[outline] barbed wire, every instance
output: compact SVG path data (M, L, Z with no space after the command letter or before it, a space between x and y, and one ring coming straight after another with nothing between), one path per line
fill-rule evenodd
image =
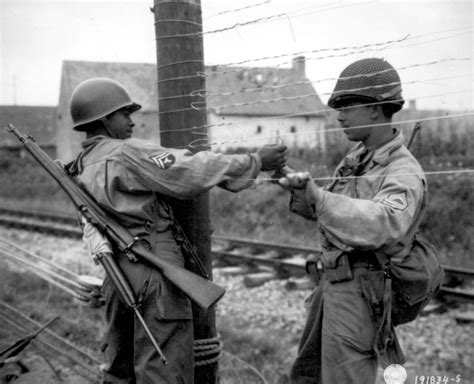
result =
M314 60L319 60L335 58L345 57L356 54L360 54L368 52L375 52L382 51L386 49L392 45L403 41L407 39L409 35L408 35L403 38L398 40L390 41L384 43L374 44L367 48L361 49L356 49L352 51L341 53L328 54L310 58L305 58L305 61ZM227 70L219 72L197 72L197 75L204 77L216 76L220 76L235 73L239 73L243 71L257 71L263 69L260 67L249 67L247 68L234 68ZM293 60L292 61L284 62L271 67L273 69L278 69L285 65L292 64ZM345 51L348 48L344 48ZM338 51L337 49L334 50Z
M260 92L264 90L272 90L285 88L287 87L308 84L315 84L330 81L334 81L339 78L334 77L328 78L314 80L307 80L289 82L277 85L265 86L227 92L215 93L207 93L207 90L203 89L195 90L188 94L171 96L160 98L158 98L158 101L185 97L192 97L197 96L202 97L225 96L229 96L242 93ZM469 61L473 58L445 58L437 60L423 63L419 63L395 68L393 68L398 71L424 66L428 66L451 61ZM346 80L354 78L377 75L388 71L392 71L393 69L386 69L386 70L374 72L370 74L363 74L350 77L345 77L342 79ZM174 64L193 62L203 62L201 61L185 61L181 62L172 63L157 67L159 68Z
M293 52L277 55L267 56L253 59L249 59L230 63L208 65L208 67L215 68L236 66L252 62L255 62L267 60L272 60L289 56L296 56L311 53L316 53L330 51L336 51L352 49L361 49L372 46L387 44L391 43L417 39L421 37L425 37L453 31L466 30L466 33L459 34L413 44L414 45L403 45L401 48L419 45L428 42L439 41L467 34L474 28L473 26L465 26L463 27L455 28L416 35L408 35L400 39L376 43L365 44L360 46L351 46L332 48L324 48L301 51ZM167 66L187 63L192 62L197 62L205 64L202 60L192 60L188 61L183 61L171 63L162 66ZM261 69L261 67L244 67L239 70L250 70ZM215 74L198 72L195 76L210 76ZM277 68L283 65L292 63L292 61L278 64L271 68ZM305 60L314 60L311 58L305 58ZM222 74L222 72L217 72L217 74ZM174 80L172 79L168 79L165 81ZM184 78L190 78L188 76Z
M262 2L254 4L253 4L246 6L240 8L227 10L214 14L205 17L204 20L207 20L213 17L218 16L229 13L235 13L252 8L255 8L269 3L273 0L267 0Z
M217 107L199 108L196 104L205 102L191 102L191 108L201 111L206 110L213 110L218 111L229 108L263 104L272 103L282 101L290 101L299 100L310 97L316 97L330 95L335 95L348 92L354 92L374 89L400 85L400 81L390 83L363 87L337 91L320 93L319 94L315 92L309 94L303 95L283 97L262 100L258 100L242 103L236 103ZM423 82L437 80L444 80L467 76L472 76L472 73L443 77L439 77L430 79L406 81L405 80L404 85L408 85Z
M190 24L194 26L202 27L203 25L200 23L195 22L190 20L182 19L158 19L160 20L156 20L154 23L155 26L160 23L167 23L165 22L174 23L178 23Z
M190 96L210 97L217 96L229 96L242 93L260 92L263 90L272 89L279 89L291 86L307 84L315 84L330 81L338 80L339 78L335 77L314 80L295 81L271 86L265 86L254 88L250 88L242 90L238 90L229 92L215 93L207 93L206 90L199 90L191 92ZM471 61L473 58L445 58L437 60L423 63L418 63L410 65L373 72L369 74L364 74L342 77L341 79L346 80L364 77L370 77L387 72L394 71L402 71L423 66L427 66L452 61Z
M248 63L253 62L268 60L272 60L288 56L297 56L310 53L319 53L319 52L340 50L365 48L365 46L370 46L376 44L384 44L384 42L375 43L367 44L360 46L350 46L334 48L324 48L301 51L293 52L282 54L262 57L254 59L249 59L236 62L227 63L221 64L210 65L210 67L215 68L222 66L222 67L226 67L240 65ZM438 31L425 33L426 34L412 35L408 35L403 39L407 40L411 40L416 39L421 37L425 37L442 33L451 32L461 30L472 30L474 27L472 26L466 26L462 27ZM391 41L398 41L396 39Z
M333 51L337 52L351 49L355 50L352 52L339 54L325 55L314 58L305 58L305 60L320 60L337 57L344 57L354 54L358 54L366 52L373 52L387 49L404 48L448 39L459 36L459 35L450 36L416 43L409 45L396 45L397 42L401 43L420 38L447 32L466 29L465 34L469 33L468 30L472 30L473 26L441 31L437 31L413 36L408 35L400 39L370 44L366 44L359 46L352 46L333 48L326 48L307 51L294 52L293 55L299 55L311 52L316 53L320 52ZM213 72L196 72L196 74L166 79L160 82L170 81L183 79L187 79L195 77L205 77L237 73L247 70L258 70L263 68L254 66L256 67L233 68L233 69L217 72L213 70ZM291 54L285 54L283 55L271 56L231 63L216 65L211 65L210 67L215 68L242 64L248 62L270 59L287 56ZM293 61L289 61L272 66L271 68L280 68L281 66L293 63ZM376 49L377 45L380 48Z
M301 13L301 11L308 9L314 8L313 6L305 7L298 10L292 11L288 13L289 16L293 18L310 15L327 11L344 8L359 6L377 2L377 0L373 0L373 1L362 2L353 4L347 4L336 6L331 6L327 8L320 10L320 9L310 12L305 12Z
M183 60L185 61L174 62L161 65L157 66L157 70L159 70L163 68L175 65L188 64L193 63L204 64L204 61L202 60Z
M459 174L467 174L474 173L474 169L468 169L454 169L442 171L430 171L407 173L398 173L394 176L400 177L401 176L420 176L424 175L427 176L436 175ZM387 174L373 174L375 175L344 176L343 179L359 179L363 178L370 179L376 178L387 177ZM250 180L269 181L278 181L280 178L271 178L260 177L256 178L238 179L241 180L245 180L252 181ZM333 176L325 176L323 177L312 177L311 179L314 181L330 181L336 178Z
M209 143L204 139L199 139L192 141L188 144L189 147L195 149L199 147L204 147L208 148L212 146L239 143L251 141L260 141L264 140L266 141L271 139L282 138L289 136L296 136L308 134L323 133L342 131L364 128L386 126L386 122L382 124L374 124L362 125L344 128L344 127L326 129L322 130L312 130L267 136L235 139L231 140L225 140L218 142ZM423 118L398 121L392 121L390 125L399 125L436 120L441 120L451 118L470 116L474 116L474 112L468 112L466 113L462 113L449 115L445 115Z
M409 35L407 35L400 39L381 42L370 44L366 44L358 46L353 46L334 48L329 48L318 50L314 50L314 52L319 51L336 51L352 49L357 50L361 50L354 53L363 53L365 48L387 45L397 42L403 41L407 39ZM206 72L202 72L198 71L195 75L190 75L171 78L165 79L158 81L158 84L165 82L177 80L193 78L198 77L204 77L211 76L211 74L206 74ZM261 69L258 67L251 68L243 68L220 72L215 74L225 74L230 73L239 72L243 70L250 70ZM167 66L177 64L181 64L190 62L192 61L181 61L179 62L171 63L164 65ZM321 58L328 58L326 55ZM204 61L197 61L204 64ZM334 57L340 57L339 55ZM273 68L279 68L277 66ZM163 66L160 66L159 69Z
M190 108L185 108L167 111L159 112L158 115L181 112L194 110L199 111L206 111L210 110L215 111L236 107L273 103L281 101L291 101L298 100L310 97L318 97L322 95L334 95L334 94L368 90L395 85L395 86L400 85L399 81L386 84L355 88L333 92L329 92L319 93L313 92L309 94L294 96L288 96L270 99L260 100L255 100L243 103L237 103L220 106L204 107L199 107L198 104L206 105L206 101L191 102ZM403 85L407 85L436 80L443 80L467 76L472 76L472 74L462 74L464 75L459 75L443 77L438 77L429 79L406 81ZM360 75L363 76L373 76L374 73L366 75ZM382 72L391 71L395 69L392 69L381 71ZM350 77L345 78L346 79L350 79ZM353 77L359 77L358 75Z
M402 44L414 39L408 35L400 39L379 43L371 44L357 48L346 47L331 49L334 51L353 49L353 51L336 54L337 53L315 57L305 57L305 61L320 60L332 58L338 58L368 52L375 52L384 50L405 48L448 39L471 33L467 31L463 33L440 38L408 44ZM210 72L197 72L197 75L205 77L224 75L241 72L244 70L250 71L261 70L262 67L253 66L255 67L235 68L217 72L213 70ZM283 62L273 66L270 68L279 68L286 65L292 64L294 60ZM332 50L330 49L322 49L320 50L308 51L304 53L314 53ZM215 68L218 66L214 66L211 68Z
M223 32L248 25L270 20L277 18L281 18L282 16L286 16L286 14L278 14L260 18L245 22L237 23L229 27L226 27L219 29L208 31L189 33L171 35L159 36L155 39L159 40L171 38L197 37L201 37L205 35L208 35ZM176 21L182 21L181 19Z
M223 32L250 25L275 20L280 20L284 18L290 19L293 17L298 17L311 14L322 12L335 9L344 8L351 6L358 6L362 4L360 3L354 4L331 7L321 10L306 13L298 14L294 14L293 16L289 16L296 12L284 13L276 14L248 21L235 24L231 26L213 30L200 32L190 33L172 35L160 36L156 38L159 40L173 38L191 37L209 35ZM178 19L177 22L183 21L187 21Z
M329 55L324 55L317 58L313 58L312 60L319 60L336 57L342 57L354 54L358 54L366 52L383 50L387 46L404 41L409 39L409 34L399 39L375 43L352 46L341 47L312 50L312 52L341 51L352 49L353 51L347 53L336 55L337 54ZM244 67L242 68L235 68L225 71L208 73L199 71L194 75L189 75L166 79L158 82L159 83L166 81L171 81L176 80L187 79L195 77L205 77L221 75L240 72L244 70L258 70L262 67ZM285 62L272 67L272 69L281 67L281 66L293 62ZM240 63L230 64L226 64L225 66L235 65L245 63L240 61ZM306 52L296 53L294 55ZM219 66L211 66L214 68Z
M252 123L285 118L292 117L298 117L303 116L323 114L334 110L331 108L327 108L323 109L313 110L307 111L288 114L283 114L252 119ZM168 130L160 131L160 133L165 133L182 132L191 131L194 133L199 134L198 131L203 129L207 129L215 127L231 126L235 125L246 124L249 122L247 121L243 121L239 122L225 122L214 124L208 124L173 130ZM472 89L466 89L448 92L418 97L412 100L418 100L430 98L435 97L447 96L455 94L466 93L472 93ZM387 101L383 102L379 102L367 104L360 104L363 105L374 105L387 103Z

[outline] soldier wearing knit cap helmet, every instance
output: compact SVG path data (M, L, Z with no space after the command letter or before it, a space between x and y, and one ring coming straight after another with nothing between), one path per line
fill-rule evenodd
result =
M414 237L426 210L427 188L421 167L405 146L401 133L392 127L392 115L400 110L404 104L399 74L387 61L377 58L367 58L353 63L343 70L327 103L338 112L338 120L348 139L356 143L336 168L332 181L323 188L316 185L308 172L289 173L279 180L280 185L291 191L290 211L316 223L321 236L322 255L307 262L307 266L320 282L307 301L308 307L307 319L299 347L297 358L291 370L291 383L296 384L320 383L325 384L375 384L378 364L394 363L403 364L403 354L399 348L393 326L380 315L384 310L380 306L384 298L384 273L376 255L381 252L388 257L402 257L410 251Z

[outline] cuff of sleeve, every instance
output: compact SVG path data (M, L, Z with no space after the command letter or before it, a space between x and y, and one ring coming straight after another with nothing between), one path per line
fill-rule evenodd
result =
M305 191L305 195L308 202L312 207L315 218L321 216L324 212L325 191L319 187L315 184L311 182L312 183L308 183Z
M303 217L308 220L316 221L316 218L314 210L314 206L307 201L305 197L305 194L303 190L297 190L291 192L290 205L290 210L291 212Z
M256 175L260 172L262 165L262 163L260 155L256 152L249 154L252 159L254 160L255 164L255 166L257 170L254 176L258 176Z

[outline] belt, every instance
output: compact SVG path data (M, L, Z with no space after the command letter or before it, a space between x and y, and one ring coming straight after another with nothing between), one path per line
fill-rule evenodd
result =
M352 252L347 254L349 263L352 268L363 268L376 269L380 269L380 265L376 257L375 253L371 252Z

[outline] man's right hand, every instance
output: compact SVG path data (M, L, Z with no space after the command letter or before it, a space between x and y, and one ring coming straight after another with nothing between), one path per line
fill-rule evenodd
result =
M287 157L287 146L283 145L264 145L255 152L260 156L262 166L261 171L270 171L279 169L286 165Z

